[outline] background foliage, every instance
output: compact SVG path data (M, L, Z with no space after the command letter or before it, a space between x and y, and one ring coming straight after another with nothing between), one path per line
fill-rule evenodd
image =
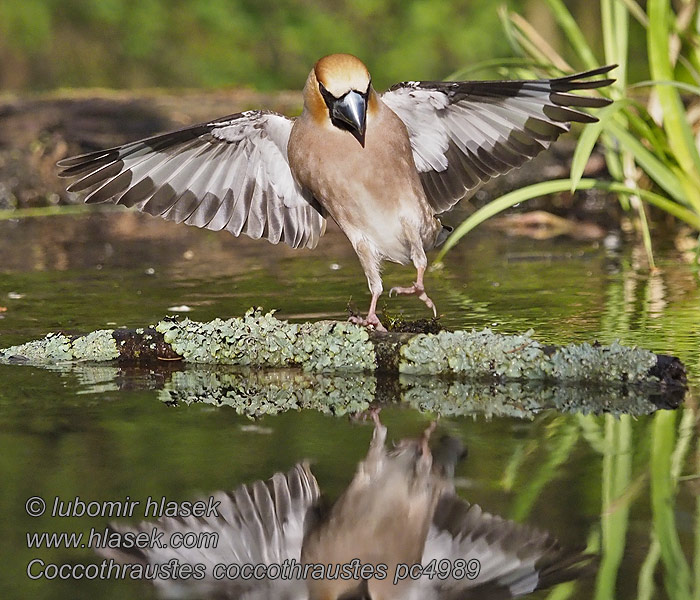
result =
M498 4L521 13L557 47L561 35L541 0L510 0L497 4L488 0L104 0L0 0L0 88L15 90L45 90L60 87L99 86L121 88L158 86L169 87L206 87L247 85L260 89L298 89L313 62L326 53L342 51L354 53L368 61L378 88L405 79L438 79L479 60L508 57L512 54L498 15ZM593 46L601 48L598 7L583 0L566 2Z

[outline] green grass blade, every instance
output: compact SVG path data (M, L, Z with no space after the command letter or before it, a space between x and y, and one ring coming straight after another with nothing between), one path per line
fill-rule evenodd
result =
M617 139L623 149L628 151L634 156L636 161L657 184L667 193L676 200L687 205L689 200L682 188L675 173L661 161L628 131L617 123L612 121L608 123L607 130L611 135ZM697 208L700 209L700 203Z
M436 261L441 261L445 254L467 233L493 216L519 203L533 198L567 190L569 186L569 179L544 182L525 187L506 194L490 202L471 215L457 227L446 241L438 255ZM562 182L566 182L565 187Z
M513 35L513 26L509 18L509 11L506 5L500 5L497 10L497 13L506 38L512 50L517 54L521 55L523 54L522 49L518 47Z
M610 0L601 0L601 16L606 63L613 63L619 65L616 75L616 82L611 86L615 91L614 97L619 98L624 96L627 75L628 33L629 18L627 9L624 4Z
M628 122L628 128L631 134L638 138L646 141L646 147L652 151L662 162L667 162L671 153L665 133L651 118L647 119L640 117L635 110L626 110L625 112Z
M547 3L552 11L554 17L561 27L565 34L567 39L587 69L592 69L598 66L599 62L596 58L591 48L581 30L570 12L562 0L547 0Z
M700 230L700 215L665 197L647 190L630 188L621 183L613 182L594 182L597 184L591 187L598 189L604 189L611 192L632 195L637 195L647 202L685 222L696 229ZM581 186L577 189L586 189Z
M688 177L697 188L696 199L700 206L700 158L684 107L677 89L666 85L660 85L655 87L664 113L664 127L679 164ZM651 74L653 79L664 81L674 80L674 70L670 59L669 36L671 29L671 17L672 13L669 0L648 0L649 27L647 41Z
M654 573L660 557L660 547L658 541L652 531L652 541L648 553L639 570L638 589L638 593L637 600L652 600L658 594L654 580Z
M664 579L668 595L672 599L689 598L691 578L689 565L685 558L678 536L674 512L675 500L675 484L671 472L677 413L670 411L659 411L654 416L654 425L652 434L651 471L651 495L653 527L660 546L661 559L665 567L666 575Z
M657 86L671 86L684 91L692 93L696 95L700 95L700 86L697 86L680 81L664 80L645 80L628 86L628 89Z
M510 13L509 18L514 28L514 34L518 40L518 42L525 52L540 62L549 63L553 65L562 72L571 72L573 69L568 63L549 43L530 22L517 13Z
M656 270L655 260L654 260L652 247L651 234L644 206L639 199L639 195L635 194L631 199L631 204L637 213L639 220L639 225L641 230L643 242L649 266L652 271Z
M598 112L597 114L599 121L595 123L591 123L585 126L578 140L572 160L571 173L571 178L572 182L571 191L573 192L576 188L583 175L587 163L591 153L596 143L609 119L617 112L632 103L626 100L622 100L614 103Z
M648 26L648 18L642 7L634 0L615 0L625 5L631 15L646 29Z
M535 198L551 194L571 191L571 179L567 178L539 183L516 190L493 200L472 214L456 228L447 240L436 258L435 263L441 261L449 250L455 246L459 240L485 221L499 213L520 203ZM577 190L600 189L615 193L621 193L629 195L639 195L642 199L675 216L700 231L700 216L675 202L652 192L630 188L621 183L582 179L577 186Z
M601 138L604 148L607 167L612 178L618 181L624 181L624 176L622 162L619 153L619 144L608 132L604 132Z

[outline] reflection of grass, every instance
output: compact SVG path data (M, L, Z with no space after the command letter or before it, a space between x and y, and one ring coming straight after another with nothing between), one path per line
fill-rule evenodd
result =
M695 428L697 415L691 395L685 408L678 412L661 411L647 420L638 421L630 417L576 415L577 429L569 429L570 421L558 416L548 422L546 431L514 444L500 482L501 488L514 493L509 514L521 519L526 518L537 500L554 490L563 502L567 492L561 485L562 471L574 463L583 441L600 456L600 477L585 478L581 488L581 502L595 502L600 480L600 524L591 528L589 540L600 536L600 567L596 581L595 596L598 600L635 596L630 590L630 569L638 569L636 597L640 600L668 597L672 600L700 599L700 499L695 500L694 556L682 545L675 514L680 504L678 482L683 474L692 475L700 472L700 449ZM603 341L621 337L628 343L643 343L661 351L673 351L696 370L691 370L691 380L698 371L698 354L688 333L700 319L694 282L686 269L672 265L650 278L640 278L633 260L625 255L619 266L619 271L609 277L597 296L604 305L595 313L601 315L597 333ZM574 583L558 587L548 596L548 600L577 596ZM649 522L651 527L647 545L639 528L630 528L630 517L633 522ZM687 289L678 288L679 281L688 281ZM691 466L688 459L691 455L697 462ZM622 597L622 585L627 593Z
M699 493L696 499L695 520L695 536L694 540L695 548L695 554L693 566L694 578L693 584L694 588L694 596L695 600L700 599L700 495ZM696 457L695 464L696 472L700 472L700 444L696 448Z
M600 526L595 525L589 533L588 550L600 552L600 563L596 579L595 600L610 600L620 597L621 566L626 557L638 553L638 548L628 543L630 510L639 511L646 495L647 481L649 485L648 505L651 510L651 528L647 555L640 565L637 589L637 600L647 600L661 596L656 579L660 574L666 594L670 600L700 599L698 566L700 562L700 500L696 501L695 543L696 549L692 572L680 541L675 513L678 502L678 480L685 467L690 448L696 442L694 428L696 413L692 408L685 408L682 413L659 410L648 423L637 423L629 416L577 416L576 422L558 416L547 424L546 431L516 446L505 469L501 485L506 490L517 490L511 503L510 517L526 521L536 501L549 488L556 488L563 464L570 463L579 441L585 439L601 458L600 494L601 502ZM575 584L569 584L553 591L548 598L554 600L572 597L575 592ZM535 461L538 466L534 470L527 465Z
M691 582L690 569L683 553L677 531L674 510L678 479L682 459L686 453L691 431L689 427L683 427L684 422L693 420L694 411L688 409L681 423L680 434L676 443L676 428L677 414L663 411L655 416L652 434L651 477L651 498L653 517L653 534L658 543L660 557L666 572L664 580L667 593L672 600L679 600L691 597Z
M617 419L611 416L605 416L605 445L606 451L603 456L601 529L602 533L601 548L602 557L597 579L595 599L599 600L615 598L615 585L620 564L624 555L625 541L628 525L629 499L624 502L620 501L630 483L632 453L631 452L631 430L630 419L624 416Z
M682 474L697 473L700 469L700 456L695 429L696 412L692 406L687 406L679 413L660 411L646 422L636 422L630 417L599 417L580 415L576 416L578 430L569 432L575 441L584 440L601 458L600 496L601 508L600 528L593 526L590 535L593 539L599 528L601 560L594 593L597 599L620 598L620 585L630 580L620 572L623 564L630 564L626 557L638 554L639 532L629 530L630 511L651 510L651 530L645 556L639 563L637 594L638 600L649 600L666 594L671 600L700 597L700 500L696 500L695 555L690 563L680 541L675 514L678 503L678 481ZM697 305L685 314L687 298L668 298L668 291L677 289L678 274L671 268L650 279L640 279L633 264L624 258L619 273L610 278L601 295L604 301L599 328L600 339L608 340L621 336L629 343L642 341L658 350L674 350L689 364L697 364L697 352L688 342L688 325L697 321ZM547 440L560 439L560 444L541 444L542 436L522 443L516 448L502 478L506 489L518 489L512 505L521 517L532 507L534 488L539 495L557 486L557 469L550 466L562 464L560 458L565 447L564 439L555 434ZM688 467L688 457L695 444L699 464ZM573 593L568 587L550 598L566 598ZM522 472L533 472L532 481L525 483ZM575 444L566 450L569 456L575 456L577 449ZM533 471L525 463L535 461L541 466ZM551 432L561 432L556 419L551 425ZM664 591L658 589L658 581L663 581Z
M568 459L579 438L580 433L575 423L565 416L559 416L548 426L546 434L549 451L546 458L540 462L534 473L529 473L527 482L522 483L511 507L510 518L519 521L525 520L545 486L555 478L558 470ZM514 454L514 467L506 469L506 474L521 465L522 454L526 455L535 451L535 446L541 445L541 440L532 440L529 448L525 448L523 452L519 451Z

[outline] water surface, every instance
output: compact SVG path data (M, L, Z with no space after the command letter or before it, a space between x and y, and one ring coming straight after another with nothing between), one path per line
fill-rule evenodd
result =
M490 512L552 532L565 546L585 546L601 555L601 566L594 575L532 596L540 598L685 598L698 593L700 490L696 408L700 378L700 294L697 275L670 243L658 245L659 272L648 276L637 249L609 250L605 244L565 240L536 241L478 230L447 256L444 268L428 273L426 285L447 327L488 328L507 334L534 328L536 339L549 343L619 340L680 357L688 367L691 387L682 410L639 416L588 415L550 411L498 416L442 417L439 428L464 441L470 456L456 468L459 494ZM126 581L30 581L24 572L32 558L58 563L89 563L97 560L90 549L27 549L27 531L85 531L104 525L104 518L28 516L24 505L29 497L96 500L159 497L184 501L290 469L297 460L310 459L322 490L333 499L351 479L357 462L364 456L373 429L369 424L312 410L292 411L254 421L228 407L201 403L165 403L161 388L169 375L144 371L120 372L52 371L30 367L0 366L0 493L4 515L0 522L3 597L88 598L153 597L149 584ZM256 304L291 319L345 318L349 300L364 311L369 299L362 271L345 238L332 230L312 253L180 226L127 212L0 222L0 307L0 348L58 331L77 333L100 328L145 326L175 312L174 307L189 306L188 318L200 320L239 315ZM396 403L383 408L382 417L393 439L419 435L433 415ZM428 316L424 306L414 298L381 299L379 307L414 319ZM384 272L385 287L409 284L413 270L389 264Z

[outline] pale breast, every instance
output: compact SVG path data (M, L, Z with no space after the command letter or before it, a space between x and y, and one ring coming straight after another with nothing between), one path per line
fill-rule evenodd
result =
M339 129L329 123L325 126L304 115L297 120L291 133L288 151L290 166L299 183L309 188L354 244L360 235L375 247L379 257L399 262L409 262L410 246L406 233L407 226L415 231L426 247L432 245L438 226L426 198L414 164L407 132L399 118L380 102L380 108L374 116L368 118L366 137L364 149L350 133Z

